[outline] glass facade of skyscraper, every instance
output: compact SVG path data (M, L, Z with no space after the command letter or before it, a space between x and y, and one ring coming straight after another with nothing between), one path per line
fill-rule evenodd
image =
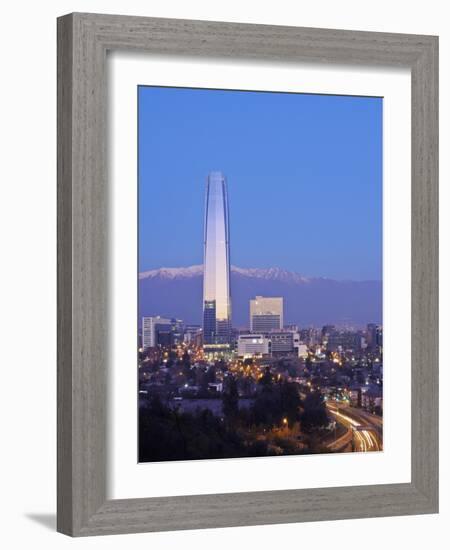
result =
M203 319L203 336L205 344L229 344L231 339L231 309L230 284L229 227L228 202L226 179L221 172L212 172L207 176L205 202L204 243Z

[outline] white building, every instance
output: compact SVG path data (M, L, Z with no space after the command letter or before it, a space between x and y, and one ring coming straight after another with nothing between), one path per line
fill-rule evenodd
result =
M299 359L300 358L305 358L308 356L308 352L307 345L305 344L298 344L296 347Z
M202 331L200 325L187 325L185 326L184 335L184 342L189 344L189 343L193 342L201 335Z
M250 328L251 332L260 333L265 333L274 330L281 330L283 327L283 297L270 297L256 296L255 299L250 299Z
M164 318L157 316L155 317L142 317L142 348L145 350L151 347L155 347L157 343L156 340L156 329L158 325L170 325L172 320Z
M261 334L246 334L244 335L240 335L238 339L238 356L244 358L249 358L255 356L261 356L270 354L269 343L269 339Z

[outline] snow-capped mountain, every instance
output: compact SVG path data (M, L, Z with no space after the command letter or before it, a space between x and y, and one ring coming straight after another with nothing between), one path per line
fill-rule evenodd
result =
M185 278L193 277L202 275L203 271L203 265L194 265L189 267L169 268L164 267L157 269L151 270L139 273L139 279L166 278L166 279Z
M231 266L231 273L246 277L270 280L280 280L295 283L301 283L308 282L310 279L304 277L297 273L282 269L277 267L265 269L259 268L242 268L235 266ZM160 268L139 273L139 279L166 278L166 279L187 278L199 276L203 275L203 264L186 267L172 268L164 267Z
M285 324L298 324L302 326L315 325L319 326L330 323L363 325L370 322L380 323L382 316L382 281L339 281L322 278L307 278L297 273L277 268L243 268L231 266L232 313L234 326L249 326L249 300L257 295L266 296L282 296L284 300ZM202 311L202 295L203 265L175 268L162 268L139 273L139 316L156 315L180 318L189 323L201 323Z

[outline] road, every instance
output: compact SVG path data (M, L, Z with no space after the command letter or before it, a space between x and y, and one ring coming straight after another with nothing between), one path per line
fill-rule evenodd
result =
M330 443L327 447L332 451L356 451L361 452L382 451L382 418L378 417L360 409L355 408L339 404L330 400L327 404L328 411L335 417L336 421L347 428L346 433L336 440Z

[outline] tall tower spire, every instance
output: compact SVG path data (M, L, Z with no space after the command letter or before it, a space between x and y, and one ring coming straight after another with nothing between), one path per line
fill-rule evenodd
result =
M230 344L231 338L231 312L229 234L229 223L227 186L225 176L220 172L212 172L207 176L205 200L204 239L204 268L203 291L203 335L205 344Z

